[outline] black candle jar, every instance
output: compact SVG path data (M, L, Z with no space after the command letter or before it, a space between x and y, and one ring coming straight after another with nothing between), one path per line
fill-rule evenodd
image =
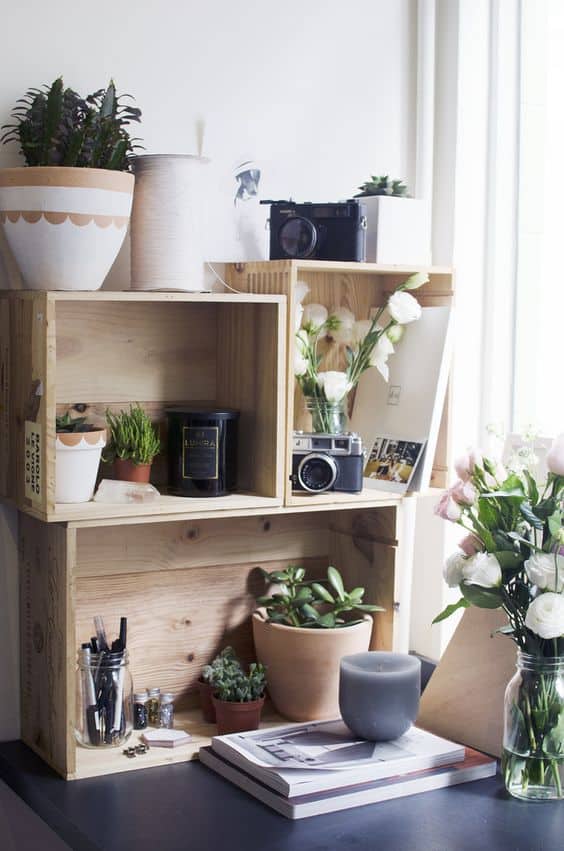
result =
M187 406L167 410L168 430L169 493L177 495L191 497L214 497L226 495L234 491L237 483L237 435L239 412L225 408L205 409Z

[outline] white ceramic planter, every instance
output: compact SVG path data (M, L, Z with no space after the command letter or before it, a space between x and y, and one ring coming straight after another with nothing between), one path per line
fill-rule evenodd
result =
M134 183L133 174L111 170L63 167L0 168L0 221L27 288L46 290L96 290L100 288L112 265L124 240L130 215Z
M136 189L131 221L131 288L139 290L160 290L209 291L204 270L205 259L204 238L205 206L208 194L203 178L208 160L196 155L138 155L131 159L136 179Z
M340 661L343 656L364 652L369 649L373 620L369 615L364 615L362 622L348 627L332 629L315 629L292 627L263 620L263 609L252 616L253 634L257 660L267 666L268 694L279 713L292 720L304 721L339 717L339 683Z
M106 443L106 433L105 429L90 432L56 433L56 489L55 499L56 503L75 503L88 502L93 496L102 450Z
M358 199L366 206L367 227L366 242L366 261L387 265L429 265L431 260L431 225L428 205L424 200L387 196L369 196Z

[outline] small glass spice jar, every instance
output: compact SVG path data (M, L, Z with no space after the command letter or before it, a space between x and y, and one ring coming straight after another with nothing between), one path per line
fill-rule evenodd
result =
M147 708L148 720L148 724L151 726L159 726L159 714L160 692L160 688L150 688L148 694Z
M159 719L159 726L162 728L172 729L174 724L174 707L173 703L174 697L172 693L165 692L161 696Z
M147 705L148 699L148 694L147 690L140 692L134 693L134 709L133 713L134 719L134 730L141 730L146 729L148 722L148 709Z

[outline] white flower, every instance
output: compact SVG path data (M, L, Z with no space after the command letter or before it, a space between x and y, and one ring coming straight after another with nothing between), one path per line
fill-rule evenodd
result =
M458 587L460 585L463 579L463 569L466 562L464 555L461 552L457 551L447 558L443 568L443 577L450 588Z
M323 305L317 304L310 304L305 306L303 314L302 323L303 327L310 327L314 330L319 330L325 323L328 317L328 311Z
M352 330L352 343L358 345L362 343L367 335L372 325L372 320L359 320L354 323Z
M347 345L352 341L352 333L355 322L354 314L346 308L342 307L334 310L331 315L339 321L339 327L331 331L331 336L335 342L342 344Z
M307 283L298 280L296 284L295 291L295 297L297 303L301 304L308 293L309 293L310 289Z
M306 331L302 329L297 332L295 336L296 338L296 348L300 354L304 354L307 349L309 345L309 340L308 335Z
M564 595L549 591L541 594L532 601L528 608L524 624L533 632L545 640L559 637L564 634Z
M396 324L389 327L386 333L391 342L397 344L402 338L405 332L405 330L403 326Z
M462 571L464 580L468 584L477 585L484 588L494 588L500 586L502 581L502 574L500 565L495 556L489 553L479 553L466 560Z
M400 291L392 294L388 301L388 310L392 318L399 324L406 324L418 320L421 315L421 307L414 297L406 292Z
M385 381L389 381L389 368L387 362L389 355L394 352L394 347L387 334L382 334L379 338L370 355L369 361L370 365L377 368Z
M352 387L345 372L335 371L326 371L318 373L317 380L318 386L322 389L328 402L334 404L340 402L346 395Z
M564 556L540 552L536 552L526 560L524 565L527 574L531 582L542 590L555 591L559 593L564 589Z
M413 290L418 288L423 285L429 281L429 277L427 273L421 272L417 272L408 277L403 286L405 290Z
M294 329L296 332L300 329L304 312L304 308L301 303L297 303L295 309L294 325Z
M307 371L308 367L308 362L304 356L298 351L296 351L294 357L294 375L299 377L304 375Z

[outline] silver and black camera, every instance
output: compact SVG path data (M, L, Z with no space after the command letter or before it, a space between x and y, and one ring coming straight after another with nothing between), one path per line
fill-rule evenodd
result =
M307 433L294 431L293 440L292 473L291 478L294 491L304 491L314 494L329 491L357 493L362 491L364 462L361 439L358 434L352 433L339 434Z
M270 230L270 259L312 259L361 262L365 260L366 242L366 205L355 199L334 203L298 203L291 201L260 201L271 205L269 222Z

